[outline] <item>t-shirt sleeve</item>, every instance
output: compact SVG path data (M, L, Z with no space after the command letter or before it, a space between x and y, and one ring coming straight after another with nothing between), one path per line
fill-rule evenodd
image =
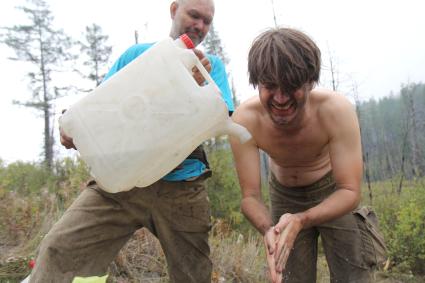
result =
M209 59L212 67L210 75L220 89L222 96L227 106L230 115L234 110L234 106L232 93L229 86L228 79L225 67L221 59L216 56L210 55L208 55L208 59Z
M132 61L147 50L148 48L152 46L151 42L150 44L140 44L134 45L129 48L118 58L105 76L102 82L104 82L105 81L116 73Z

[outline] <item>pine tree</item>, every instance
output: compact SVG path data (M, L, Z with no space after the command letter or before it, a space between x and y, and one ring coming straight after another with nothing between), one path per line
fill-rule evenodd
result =
M202 44L204 47L206 52L217 56L222 60L225 65L227 65L230 61L225 52L220 38L217 31L216 32L215 28L213 24L210 27L209 32L205 38Z
M371 99L366 102L362 102L358 105L361 112L360 122L362 137L363 153L368 156L368 164L371 181L383 180L394 178L400 178L398 185L394 184L392 189L400 191L402 187L403 179L410 179L423 176L423 172L425 172L425 148L422 146L425 142L425 121L422 109L425 109L425 84L421 83L410 83L402 87L399 94L392 94L377 101Z
M202 45L207 53L218 56L223 62L226 66L230 62L229 58L228 58L218 33L215 28L214 25L211 25L209 31L202 44ZM235 103L235 107L239 103L236 97L236 90L232 79L229 73L226 75L228 75L232 92L233 97L232 98Z
M106 66L109 60L112 51L112 47L106 44L109 36L102 34L102 28L98 25L93 23L92 25L86 27L84 42L80 41L79 43L81 46L81 52L86 55L87 55L88 59L84 63L84 65L89 67L89 74L85 75L83 73L83 77L91 80L95 82L97 87L101 82L106 73Z
M2 42L11 48L15 51L16 57L9 59L28 62L35 67L34 71L28 72L29 84L32 91L32 98L25 102L15 101L15 103L26 107L33 108L42 113L44 121L44 139L43 152L45 165L51 170L54 156L53 145L54 145L53 132L54 104L56 99L63 93L64 89L53 85L52 80L52 75L56 72L61 63L73 58L66 51L71 45L71 39L60 29L56 31L53 27L53 17L46 2L42 0L28 0L26 6L15 7L23 11L28 18L29 24L15 25L11 27L2 27L5 32L2 36Z

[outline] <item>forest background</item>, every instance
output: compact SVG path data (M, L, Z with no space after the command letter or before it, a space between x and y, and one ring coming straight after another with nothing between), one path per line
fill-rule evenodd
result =
M39 242L53 224L63 213L84 186L89 174L84 163L75 156L65 157L56 149L57 144L54 139L56 102L63 97L88 92L99 84L109 65L112 48L101 26L93 24L87 26L81 38L75 40L54 26L53 17L47 3L41 0L32 0L20 9L29 21L12 26L2 27L0 42L13 51L12 59L19 64L23 62L32 66L26 78L31 94L27 100L14 100L15 104L35 112L43 122L43 143L40 161L30 162L17 161L11 162L0 161L0 282L18 282L30 272L29 261L35 256ZM389 259L377 276L377 282L423 282L425 274L425 158L425 84L420 81L414 82L408 81L397 91L378 99L361 100L357 84L352 81L349 95L357 112L361 127L364 166L363 205L371 206L378 215L388 249ZM230 149L225 136L206 141L205 145L214 174L208 181L208 190L211 201L214 227L211 234L212 254L214 265L214 282L266 282L267 278L263 247L258 233L251 228L240 212L240 194ZM110 282L167 282L167 275L165 261L158 242L146 231L142 230L137 232L110 267ZM225 63L229 62L218 32L213 26L203 45L205 51L220 56ZM329 55L325 71L330 79L323 85L337 91L342 82L336 59ZM66 86L57 84L57 77L65 75L79 76L84 83ZM319 282L329 282L329 276L322 252L319 261ZM262 169L264 199L268 200L266 156L262 154ZM134 32L134 42L138 41L139 34ZM234 99L236 105L240 102L235 94ZM239 93L232 84L234 94Z

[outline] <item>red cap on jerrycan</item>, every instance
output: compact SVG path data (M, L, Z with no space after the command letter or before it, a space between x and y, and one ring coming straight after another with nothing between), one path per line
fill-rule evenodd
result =
M188 35L186 34L181 34L180 37L175 40L176 45L177 45L183 48L193 49L195 47L192 41Z

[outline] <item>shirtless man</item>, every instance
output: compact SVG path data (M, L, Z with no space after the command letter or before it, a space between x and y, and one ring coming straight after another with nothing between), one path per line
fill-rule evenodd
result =
M312 89L319 79L321 61L320 51L314 42L302 32L286 28L270 29L256 38L249 52L248 69L250 83L259 90L259 94L243 103L233 114L233 120L247 128L254 138L244 145L235 139L230 139L242 193L241 210L257 230L263 235L272 282L316 282L317 241L320 234L330 270L331 282L370 282L371 269L375 264L365 243L368 239L358 225L358 220L352 212L359 205L362 174L362 160L360 130L354 107L345 97L332 91ZM269 154L271 213L261 199L260 163L259 148Z

